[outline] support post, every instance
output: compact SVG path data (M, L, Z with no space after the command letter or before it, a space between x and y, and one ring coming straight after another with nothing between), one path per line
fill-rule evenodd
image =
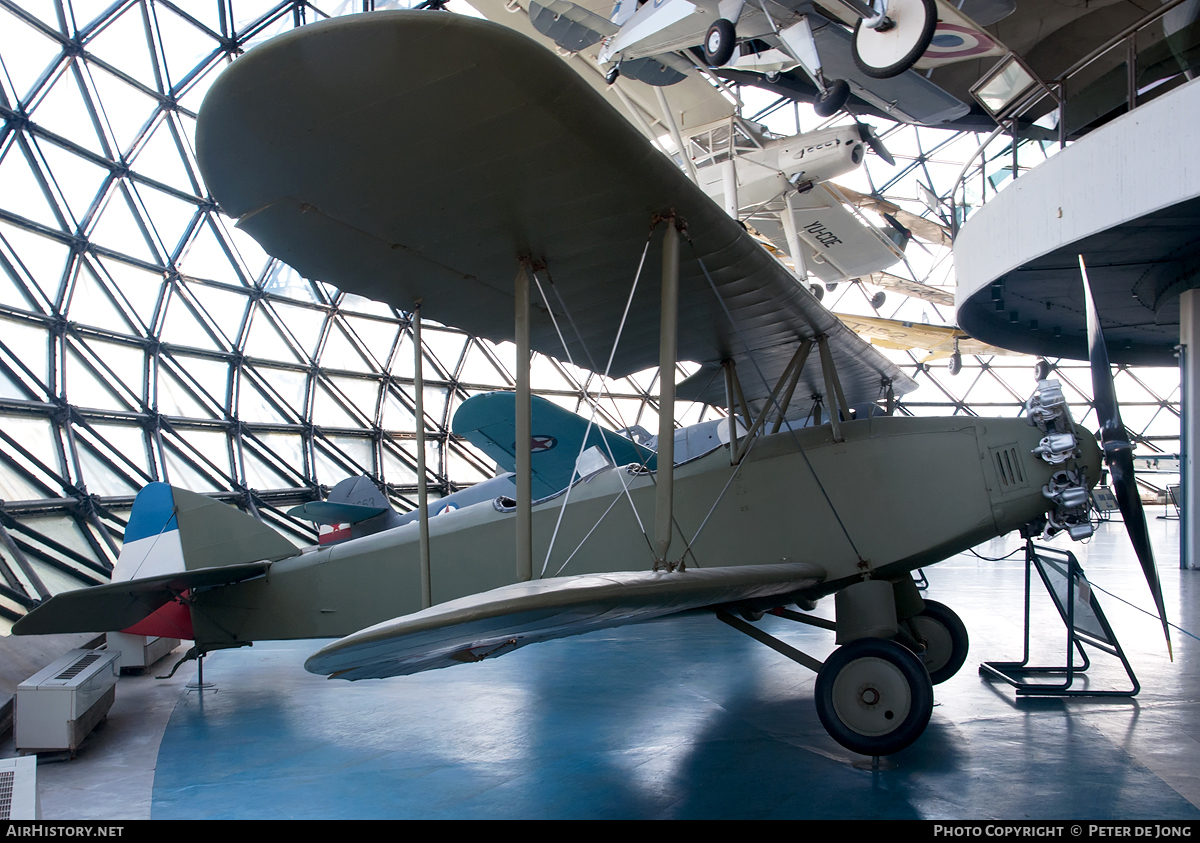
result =
M805 259L802 251L803 247L799 238L794 219L794 209L792 203L792 194L790 186L784 190L785 211L782 217L784 231L789 251L793 260L793 272L796 278L802 282L806 281L808 272Z
M677 351L679 265L679 233L676 227L676 219L668 218L664 236L662 278L660 330L659 389L659 433L658 437L655 524L655 550L658 562L666 564L673 528L674 407L676 390L675 375Z
M827 345L827 338L823 335L817 338L822 370L826 391L826 403L835 443L845 441L841 429L841 423L839 409L839 399L844 403L844 397L839 396L840 388L835 382L835 374L833 361Z
M531 298L530 281L526 265L521 263L515 282L515 319L516 371L515 422L516 435L514 449L516 476L516 573L518 582L532 580L532 525L531 450L530 335L530 306Z
M1197 447L1200 442L1200 362L1197 358L1200 351L1200 290L1190 288L1180 295L1181 427L1180 481L1182 492L1180 542L1180 567L1184 569L1200 569L1200 547L1198 543L1200 523L1200 466L1196 458Z
M731 465L737 463L736 457L738 449L737 423L736 419L737 413L736 399L734 394L733 381L734 374L733 370L734 364L732 360L727 359L722 361L722 367L724 376L728 416L729 452Z
M411 315L411 326L414 351L414 399L417 459L417 477L420 567L422 608L432 607L430 552L429 543L428 501L426 470L426 451L423 400L423 359L421 333L420 300L417 300Z

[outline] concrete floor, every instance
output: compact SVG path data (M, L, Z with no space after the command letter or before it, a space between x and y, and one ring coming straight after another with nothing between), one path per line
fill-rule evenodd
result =
M123 678L107 724L90 738L75 761L38 766L43 818L811 818L1200 819L1200 640L1175 631L1175 663L1169 662L1158 621L1101 592L1099 598L1143 685L1137 699L1017 699L1011 688L980 679L978 662L1021 657L1023 566L1021 554L999 563L961 555L929 569L929 596L958 610L970 631L972 648L966 668L935 691L936 707L924 737L873 772L824 733L812 705L813 674L702 613L532 646L495 660L410 677L349 683L309 675L301 664L320 642L275 642L211 655L204 670L215 691L186 691L191 666L170 679ZM1145 608L1153 605L1120 522L1104 525L1088 545L1055 544L1077 553L1092 583ZM1198 574L1178 571L1178 521L1156 520L1149 511L1170 620L1197 633ZM1036 661L1049 663L1063 658L1062 628L1043 591L1035 591ZM768 616L759 625L820 659L833 650L832 634ZM1099 687L1126 687L1124 673L1101 653L1087 680ZM983 556L998 556L1020 546L1015 537L978 548ZM832 616L831 599L817 613Z

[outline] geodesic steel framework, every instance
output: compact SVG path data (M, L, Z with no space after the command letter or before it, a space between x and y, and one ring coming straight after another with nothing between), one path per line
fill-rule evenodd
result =
M370 11L374 4L209 0L184 4L165 0L0 0L0 490L0 629L50 593L108 580L134 494L145 483L160 479L221 498L248 510L302 545L316 539L311 526L284 513L349 475L370 474L403 510L415 505L416 467L411 316L307 278L268 256L219 212L197 174L193 129L201 98L222 67L254 45L290 28L333 15ZM427 478L433 494L444 494L493 475L491 462L450 432L452 413L470 394L513 387L513 350L428 321L422 327ZM926 388L901 404L901 413L1018 413L1031 386L1029 358L968 358L956 379L909 352L898 355ZM920 214L935 213L918 200L917 180L938 196L949 193L955 149L979 144L973 135L895 125L884 136L903 165L895 170L871 157L863 187ZM658 423L656 371L602 384L598 375L537 355L531 372L536 391L575 411L597 404L600 421L614 428ZM1119 376L1128 425L1165 451L1178 436L1178 374L1137 370ZM938 322L953 320L947 308L893 295L880 310L853 283L825 301L835 309ZM904 271L915 280L942 285L951 280L947 248L917 244ZM1090 397L1086 372L1061 369L1082 418ZM678 402L677 423L694 423L723 410Z

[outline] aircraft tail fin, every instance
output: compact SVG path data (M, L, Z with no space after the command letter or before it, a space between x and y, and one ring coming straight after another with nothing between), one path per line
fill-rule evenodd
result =
M181 621L174 606L177 597L193 587L229 584L263 573L272 561L295 555L299 550L282 535L235 508L199 494L157 482L146 485L136 497L111 584L65 592L40 605L13 626L14 634L120 631L139 625L130 632L178 637ZM168 631L157 631L151 617L161 611Z

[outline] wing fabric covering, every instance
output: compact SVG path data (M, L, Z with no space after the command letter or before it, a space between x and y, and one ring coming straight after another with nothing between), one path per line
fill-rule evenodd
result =
M599 371L605 367L655 215L677 213L696 247L682 245L678 359L714 365L727 358L742 364L742 385L748 401L762 403L801 340L826 333L845 393L852 405L876 400L885 378L899 395L916 388L914 382L835 319L793 276L557 56L522 34L490 22L453 15L390 11L337 18L294 30L247 52L223 73L206 95L197 126L198 158L208 186L226 211L269 252L308 276L408 311L421 299L422 315L498 342L513 339L513 285L521 257L538 264L546 302L535 288L531 328L533 349L565 360L564 339L575 364ZM618 378L658 364L660 234L656 235L610 370ZM816 359L807 366L789 416L804 417L823 381ZM765 377L759 378L745 357L748 345ZM719 301L701 268L701 259L719 293ZM726 308L737 322L740 337L727 320Z
M784 563L776 564L689 570L681 572L627 572L554 578L518 583L453 601L370 627L327 645L308 658L304 666L309 672L352 680L406 675L501 655L525 645L643 621L683 611L764 597L785 597L823 581L824 569L810 563Z

